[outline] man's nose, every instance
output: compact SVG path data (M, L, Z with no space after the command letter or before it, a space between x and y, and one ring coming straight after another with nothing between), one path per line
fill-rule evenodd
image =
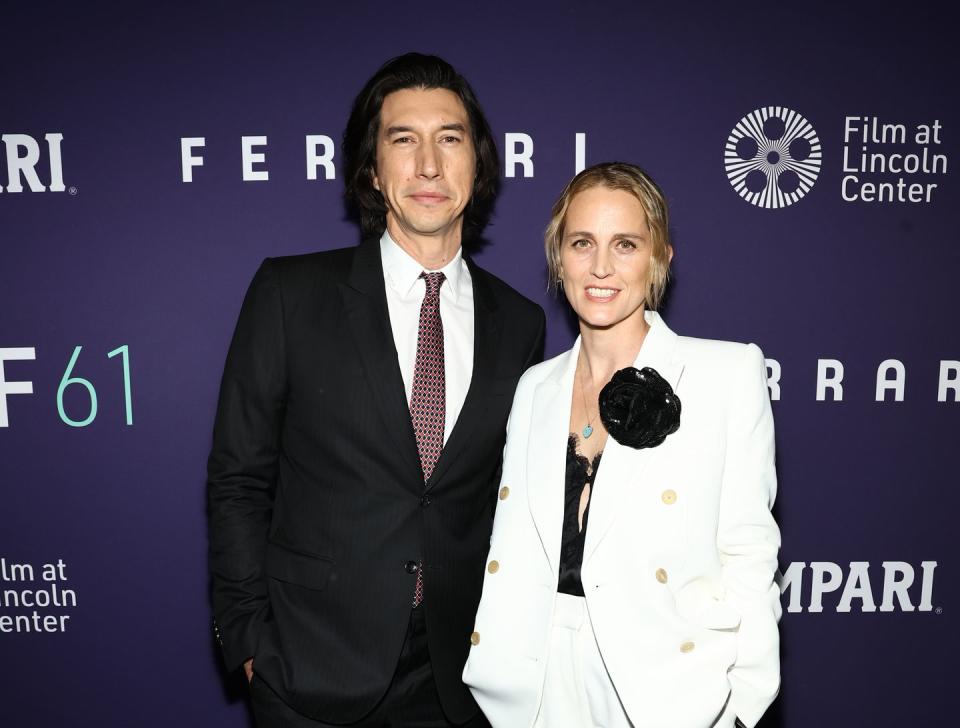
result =
M441 171L439 161L439 156L435 144L431 141L427 141L421 145L418 151L417 162L417 172L418 176L429 179L433 179L439 177Z

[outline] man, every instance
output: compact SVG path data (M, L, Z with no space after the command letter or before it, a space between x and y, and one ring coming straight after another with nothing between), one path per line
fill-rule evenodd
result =
M356 98L343 140L347 199L358 208L365 238L358 247L263 262L246 295L225 367L209 465L210 557L216 629L229 667L245 667L259 724L271 726L445 726L484 722L461 679L481 588L507 417L518 376L543 356L544 317L541 309L463 256L462 240L481 231L498 186L498 158L489 128L470 86L448 63L436 57L408 54L384 64Z

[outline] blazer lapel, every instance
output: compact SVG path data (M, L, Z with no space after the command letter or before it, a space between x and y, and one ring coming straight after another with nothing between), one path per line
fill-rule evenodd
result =
M456 422L426 485L427 490L432 489L441 480L451 464L456 461L471 440L472 433L487 405L487 393L497 370L498 341L503 324L503 314L494 295L474 264L468 259L474 297L474 341L471 379L467 394Z
M422 472L413 429L389 319L378 239L372 238L363 241L356 250L348 282L340 284L340 291L351 334L359 353L359 359L368 384L378 402L384 423L384 430L392 440L411 476L415 473L422 481ZM417 477L407 477L404 482L417 482Z
M637 450L623 445L608 437L597 474L594 490L590 500L590 511L584 549L584 565L588 561L610 528L625 501L626 489L638 487L637 482L650 461L657 454L656 449ZM652 367L676 390L683 372L683 363L675 359L678 337L666 325L656 312L645 312L645 318L651 326L633 366L637 368Z
M527 487L530 510L554 577L559 573L559 563L565 492L566 446L569 434L572 389L580 345L579 336L572 349L557 360L554 370L536 387L530 422L526 424L529 431L527 461Z

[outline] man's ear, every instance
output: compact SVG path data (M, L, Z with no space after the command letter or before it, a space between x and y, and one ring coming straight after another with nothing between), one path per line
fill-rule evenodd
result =
M370 177L371 183L375 190L381 192L379 180L374 168L371 168L368 173Z

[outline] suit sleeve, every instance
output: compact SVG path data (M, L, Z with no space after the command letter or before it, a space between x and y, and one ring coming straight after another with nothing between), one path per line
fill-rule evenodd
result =
M721 492L718 546L727 598L742 614L737 640L737 660L729 675L732 690L731 699L735 714L748 727L753 727L776 696L780 683L778 622L780 615L779 588L774 580L781 535L771 513L776 491L776 476L774 464L774 430L772 412L767 390L765 361L759 348L748 344L738 370L739 383L731 391L726 457Z
M545 341L545 315L541 307L536 306L536 327L535 332L531 340L531 347L527 353L521 371L521 375L531 367L542 362L543 358ZM502 458L495 474L494 483L499 484L502 478L503 466L503 460ZM498 488L492 490L493 503L495 509ZM513 403L511 406L511 416L513 411ZM509 432L509 419L507 429Z
M282 301L278 278L272 262L267 258L257 272L246 295L226 361L220 392L208 469L209 553L212 601L216 629L227 666L233 670L255 654L260 627L269 608L264 571L265 550L274 501L286 391L286 369Z

